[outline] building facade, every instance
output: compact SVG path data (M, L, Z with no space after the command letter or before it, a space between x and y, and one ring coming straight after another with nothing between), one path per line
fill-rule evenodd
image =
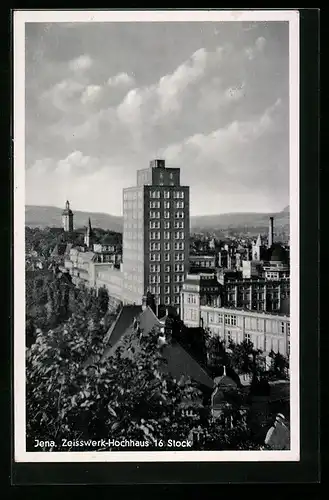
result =
M268 353L272 350L288 357L290 352L290 316L283 314L273 314L232 307L223 307L219 298L215 280L201 276L188 275L181 292L181 318L187 327L203 327L226 342L232 341L238 343L247 340L251 341L257 349L261 349L264 353ZM205 285L208 279L209 286Z
M190 230L189 203L189 187L180 185L180 168L166 168L164 160L152 160L149 168L137 171L137 185L123 190L123 215L124 219L123 238L123 250L124 296L131 302L139 303L143 295L149 291L155 295L158 304L175 305L178 309L180 300L180 291L189 266L189 234Z

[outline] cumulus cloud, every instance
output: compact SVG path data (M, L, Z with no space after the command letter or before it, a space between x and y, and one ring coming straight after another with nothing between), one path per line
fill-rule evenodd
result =
M255 42L253 46L247 47L245 50L247 56L249 60L254 60L257 55L257 54L262 52L264 49L266 45L266 39L263 37L258 37Z
M134 78L126 73L122 72L110 78L109 78L107 82L107 84L111 87L115 87L119 85L128 86L132 86L134 83Z
M88 85L84 90L81 96L81 102L84 104L95 101L99 95L102 89L101 86L97 85Z
M42 38L43 62L35 62L35 43L29 46L26 78L27 100L27 149L29 202L48 203L47 193L52 192L53 204L62 205L62 199L75 197L75 203L90 209L120 213L118 194L124 186L135 183L136 170L147 166L151 158L160 155L165 157L169 165L181 167L183 181L191 186L194 214L225 210L250 208L251 200L280 199L274 189L287 184L289 151L288 102L288 57L285 42L281 44L283 29L279 31L258 25L249 30L250 23L231 30L232 23L224 23L214 38L214 26L203 25L201 37L200 30L191 25L183 38L178 24L167 23L153 45L148 42L158 35L158 28L151 24L144 27L125 25L127 38L119 45L120 33L105 27L81 26L66 33L62 26L59 37L56 26ZM89 53L76 57L76 49L85 35ZM95 189L97 201L87 196L90 189ZM76 43L66 43L64 37L73 37ZM268 47L272 57L263 57ZM276 95L283 99L275 102Z
M84 70L89 69L92 65L92 60L90 56L85 54L78 57L74 59L69 62L69 66L70 70L75 71Z
M41 100L49 103L55 108L61 111L65 111L72 100L79 98L81 94L84 89L84 85L76 80L70 79L66 79L59 82L54 85L41 94Z

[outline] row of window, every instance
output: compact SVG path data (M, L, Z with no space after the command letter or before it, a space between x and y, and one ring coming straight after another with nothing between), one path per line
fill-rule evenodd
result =
M150 261L160 262L161 260L161 254L159 253L152 254L154 253L150 254ZM174 260L177 261L184 261L185 257L183 253L177 253L175 254L174 255ZM171 260L171 254L164 254L164 260L168 262Z
M163 234L163 238L171 240L173 235L174 237L174 239L184 239L185 235L183 231L177 231L173 233L168 232L170 231L165 231L162 233L159 231L150 231L149 235L149 239L161 239L161 235Z
M173 190L175 191L163 191L164 198L166 199L170 199L172 193L172 198L177 199L184 199L184 191L179 191ZM161 191L156 190L152 190L151 192L150 190L150 198L157 199L161 198Z
M149 224L150 229L160 229L161 227L161 223L162 222L158 221L151 220ZM184 229L184 221L179 221L174 221L174 226L172 226L176 229ZM170 229L171 227L171 222L166 220L165 222L164 220L164 229Z
M157 283L161 283L161 276L158 274L154 274L149 276L149 283L153 284ZM174 275L173 278L174 283L183 283L184 279L184 275L182 274L176 274L178 275ZM164 277L164 283L168 284L171 283L171 275L169 274L165 274Z
M161 217L161 213L158 211L150 211L149 217L152 219L160 219ZM177 219L182 219L185 217L185 213L180 211L174 213L174 218ZM173 214L173 213L169 211L165 211L164 214L164 218L167 219L171 218Z
M157 250L161 250L161 244L158 242L151 242L149 247L151 251ZM178 242L175 242L173 248L176 250L184 250L184 242L180 242L182 241ZM170 251L172 247L170 242L165 242L164 245L164 250L169 251Z
M160 273L160 264L150 264L150 265L149 269L151 273ZM184 272L184 264L175 264L174 267L175 272ZM167 272L171 272L170 270L168 271L164 271ZM168 261L170 259L164 259Z
M164 204L164 208L166 209L170 209L171 207L178 208L184 208L184 202L182 201L177 201L173 203L173 205L172 206L170 201L165 201ZM160 205L160 201L150 201L149 206L149 208L160 208L161 204Z
M163 293L166 294L174 293L180 293L181 286L179 285L175 285L172 287L169 285L165 285L163 288ZM150 292L153 294L158 295L161 293L161 290L159 286L151 286L150 288Z

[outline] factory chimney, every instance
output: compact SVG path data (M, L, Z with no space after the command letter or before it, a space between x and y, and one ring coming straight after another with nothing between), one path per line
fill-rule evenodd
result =
M274 235L273 224L273 217L270 217L269 220L269 225L268 242L268 248L271 248L274 242L273 239L274 241L273 233Z

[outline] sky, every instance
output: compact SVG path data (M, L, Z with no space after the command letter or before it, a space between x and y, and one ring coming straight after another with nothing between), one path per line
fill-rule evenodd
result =
M136 185L136 170L147 167L153 158L164 158L167 166L181 168L181 184L190 186L191 216L232 212L274 212L282 210L289 202L289 30L287 22L234 22L100 23L26 23L25 28L25 104L26 205L64 206L66 199L70 200L72 209L122 215L122 188Z

